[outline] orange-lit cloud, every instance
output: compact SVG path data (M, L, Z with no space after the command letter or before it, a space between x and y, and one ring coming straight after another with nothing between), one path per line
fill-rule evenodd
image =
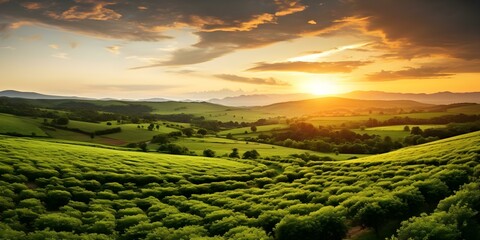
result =
M367 61L340 61L338 62L291 62L269 63L259 63L254 67L247 70L250 71L285 71L296 72L319 73L348 73L361 66L363 66L372 63Z
M109 52L117 55L121 53L120 52L121 46L115 45L111 46L106 47L106 50Z
M253 84L264 85L285 86L289 86L290 84L286 82L282 81L272 78L264 78L248 77L244 77L235 75L227 74L217 74L219 75L215 75L215 77L223 80L235 82Z
M442 78L451 76L454 74L446 73L442 73L443 68L420 67L418 68L408 68L403 70L393 71L385 71L383 70L379 72L367 75L367 80L372 81L391 81L405 79L414 79L437 78Z

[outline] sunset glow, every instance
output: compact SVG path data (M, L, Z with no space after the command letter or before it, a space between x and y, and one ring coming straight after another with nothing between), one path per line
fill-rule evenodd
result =
M427 93L450 90L459 92L480 91L480 57L479 40L477 5L470 7L454 2L410 2L388 0L373 4L368 1L342 1L334 0L321 2L305 0L293 1L275 0L249 1L152 1L144 2L121 0L107 3L87 0L69 1L37 0L2 0L0 4L0 55L1 89L42 92L48 94L75 95L98 98L105 97L138 99L152 97L205 100L211 98L256 94L314 93L318 95L359 90L392 91ZM303 79L312 79L314 83L301 87ZM336 79L341 79L343 88L338 86ZM325 75L333 77L323 81ZM412 81L416 82L414 88L410 87Z

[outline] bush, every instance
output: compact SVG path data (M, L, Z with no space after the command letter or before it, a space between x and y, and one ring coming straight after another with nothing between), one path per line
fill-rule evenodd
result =
M255 150L249 150L251 151L247 151L243 154L242 158L245 159L256 159L261 155Z
M73 196L69 192L61 190L50 190L52 191L48 191L46 197L45 202L48 208L51 209L57 209L62 206L66 205L70 200Z
M307 216L289 215L285 216L276 227L275 232L275 238L279 240L296 239L310 240L321 239L342 240L346 235L347 229L344 217L329 205L328 207L324 207L317 211L312 213Z
M208 157L215 157L215 151L214 151L210 149L205 149L203 152L203 156Z
M239 226L229 230L224 236L224 238L234 240L240 239L243 240L267 240L271 238L267 235L263 229L251 227L243 226Z
M62 213L51 213L49 214L41 215L35 222L35 227L40 230L46 229L48 228L52 230L59 231L65 231L67 232L76 231L81 227L82 223L81 219L74 218Z

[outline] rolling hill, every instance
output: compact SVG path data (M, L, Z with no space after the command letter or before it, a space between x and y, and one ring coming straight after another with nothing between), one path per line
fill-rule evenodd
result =
M348 113L363 112L371 110L376 110L381 111L390 109L395 110L399 110L401 109L405 111L426 109L435 106L433 105L407 100L363 100L343 98L333 97L326 97L324 98L320 98L305 100L280 103L269 105L268 106L253 108L259 111L285 115L288 116L295 116L319 114L325 114L338 112L343 113Z

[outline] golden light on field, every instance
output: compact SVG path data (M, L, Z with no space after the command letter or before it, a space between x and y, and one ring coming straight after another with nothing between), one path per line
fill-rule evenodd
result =
M303 85L302 87L304 92L310 93L316 95L332 95L337 94L341 91L340 87L335 81L331 80L311 80Z

